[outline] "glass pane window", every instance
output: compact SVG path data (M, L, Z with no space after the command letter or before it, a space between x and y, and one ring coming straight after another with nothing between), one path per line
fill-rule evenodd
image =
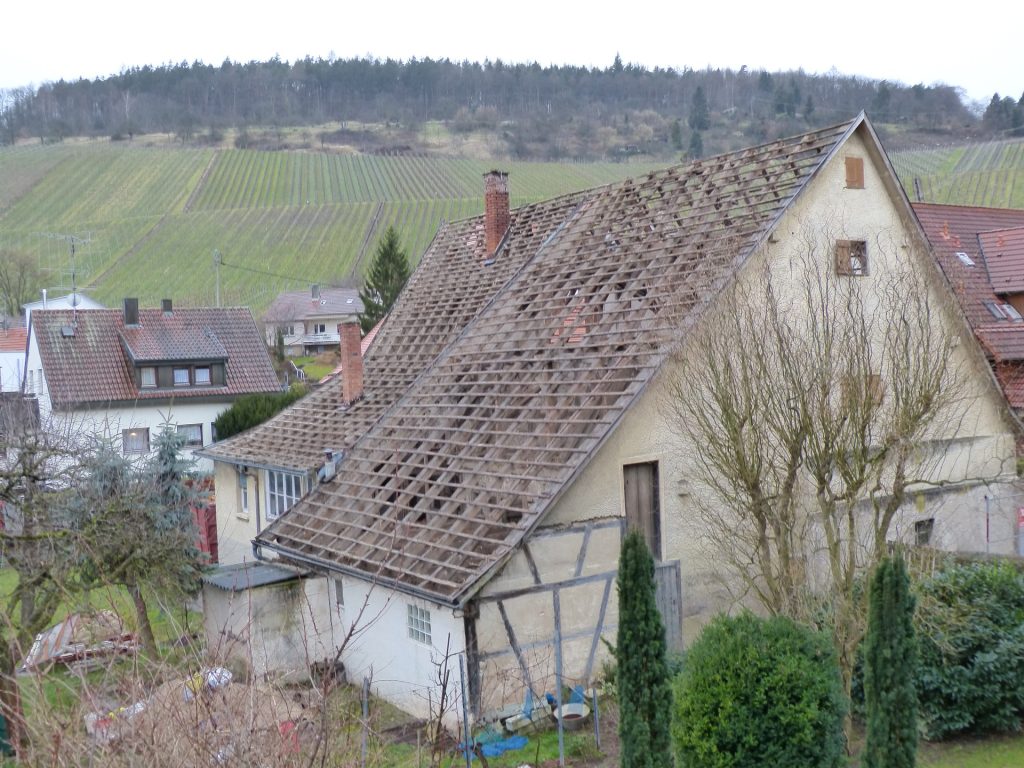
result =
M156 367L142 367L140 370L140 374L141 386L145 388L152 388L157 386Z
M189 368L173 368L173 382L174 386L188 386L190 383Z
M275 519L292 507L301 498L301 475L277 471L268 471L267 498L267 520Z
M408 629L409 637L419 642L429 645L431 644L431 633L430 614L429 610L412 604L408 604Z
M149 428L135 428L122 430L123 450L123 454L144 454L149 452Z
M197 385L207 385L211 384L211 368L204 366L202 367L196 367L194 371L195 383Z
M186 424L177 426L177 432L185 437L185 445L189 447L203 446L202 424Z

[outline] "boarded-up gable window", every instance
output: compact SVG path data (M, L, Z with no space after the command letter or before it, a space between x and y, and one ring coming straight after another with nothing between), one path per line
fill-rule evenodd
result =
M840 240L835 243L835 265L837 274L849 276L866 276L868 272L868 259L865 241Z
M646 542L655 560L661 560L661 544L658 465L657 461L623 466L624 476L625 514L628 529L638 529L644 536Z
M846 188L851 189L862 189L865 187L864 176L864 163L863 158L857 157L845 157L846 175Z

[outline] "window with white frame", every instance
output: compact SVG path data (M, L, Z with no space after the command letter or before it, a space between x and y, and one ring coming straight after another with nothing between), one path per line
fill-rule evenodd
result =
M142 388L153 388L157 387L157 379L156 368L151 366L140 367L140 383Z
M244 470L239 470L238 475L239 493L240 497L239 510L239 515L248 518L249 512L248 474Z
M190 382L190 372L188 368L173 368L173 383L175 387L182 386L189 386Z
M268 471L267 496L267 520L275 519L292 507L301 498L301 475L297 474L279 471Z
M149 440L149 428L134 428L122 430L123 450L123 454L143 454L148 453L150 449Z
M178 434L184 436L186 446L189 447L203 446L202 424L180 424L176 429Z
M419 642L429 645L431 644L431 633L430 614L429 610L412 604L408 604L408 629L409 637Z
M194 383L198 386L211 384L211 369L207 366L199 366L194 369Z
M322 334L326 332L326 323L317 323L313 325L313 334Z

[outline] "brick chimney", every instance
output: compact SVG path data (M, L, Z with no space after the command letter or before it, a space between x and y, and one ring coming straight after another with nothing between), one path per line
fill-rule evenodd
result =
M342 392L343 403L349 404L359 399L363 393L363 361L361 351L361 330L358 321L349 321L338 325L340 340L340 353Z
M485 188L484 193L485 217L486 258L493 257L510 224L510 208L508 188L508 172L493 170L484 175Z

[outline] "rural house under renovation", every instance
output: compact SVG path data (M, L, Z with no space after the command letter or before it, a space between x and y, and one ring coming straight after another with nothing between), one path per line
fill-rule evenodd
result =
M310 574L306 593L316 637L305 656L328 657L354 620L365 623L341 653L350 676L372 673L375 691L409 710L426 714L439 651L465 652L470 706L477 715L553 688L556 665L567 683L589 685L605 652L600 637L614 638L618 612L614 583L621 537L627 525L642 529L655 556L660 599L671 642L679 646L732 598L715 576L715 553L702 547L695 520L688 445L664 407L672 376L696 331L714 321L729 286L757 280L766 266L790 271L805 249L807 227L827 223L838 242L873 244L836 262L834 242L820 243L821 264L869 287L900 259L921 272L959 344L952 350L971 371L971 413L955 434L933 435L951 459L941 464L942 492L918 495L899 518L900 536L927 518L946 547L985 550L984 483L1013 478L1016 422L926 246L923 233L866 117L851 122L509 211L506 175L495 172L485 178L485 216L442 225L359 369L357 353L343 352L343 382L318 390L258 428L204 450L215 461L221 550L296 565ZM1011 550L1016 522L1011 510L991 509L990 523ZM883 232L892 251L874 247Z

